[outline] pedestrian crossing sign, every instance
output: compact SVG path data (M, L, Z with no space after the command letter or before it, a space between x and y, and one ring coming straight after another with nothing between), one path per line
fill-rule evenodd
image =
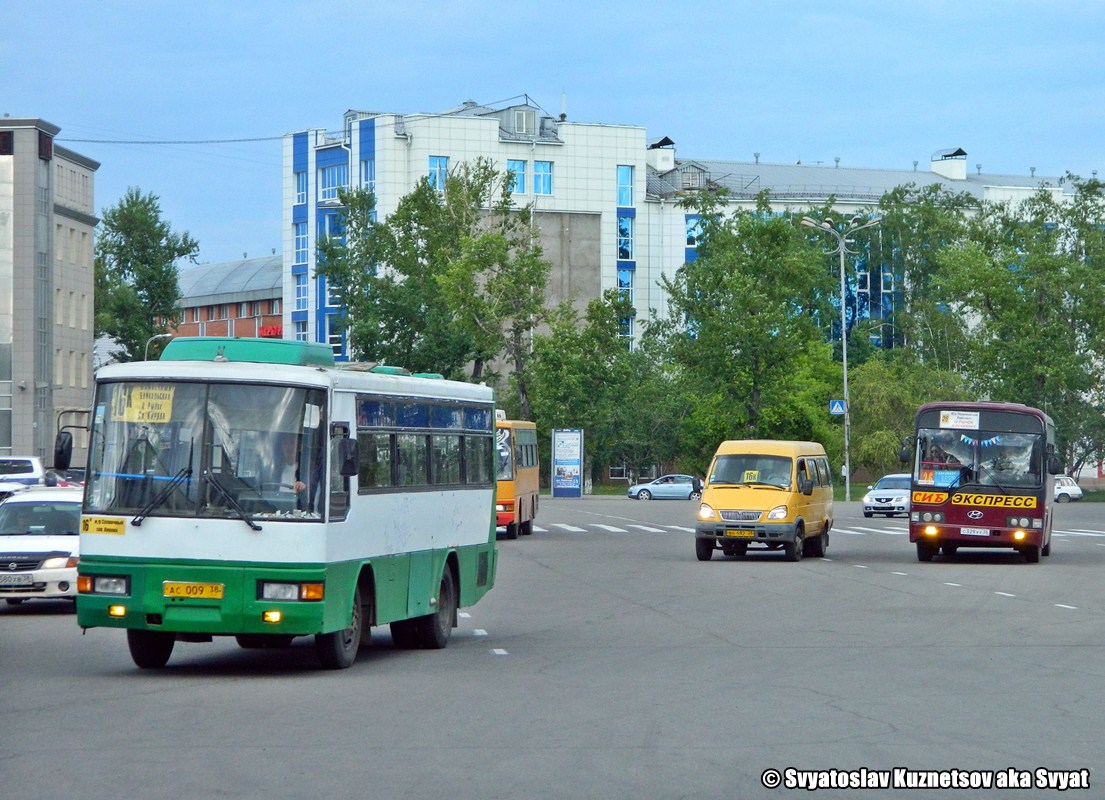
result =
M845 404L843 400L831 400L829 404L829 411L831 415L841 415L845 414Z

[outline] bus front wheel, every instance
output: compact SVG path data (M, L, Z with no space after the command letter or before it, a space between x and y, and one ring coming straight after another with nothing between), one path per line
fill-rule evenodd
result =
M166 665L171 655L175 642L175 634L157 631L130 629L126 632L128 645L134 663L139 667L145 669L159 669Z
M316 651L321 665L326 669L346 669L354 663L358 650L362 643L363 626L368 624L370 616L362 605L361 590L358 586L354 596L350 625L345 629L329 633L316 634L315 639Z
M918 541L916 544L918 561L923 562L931 562L938 550L938 546L932 544L928 542Z

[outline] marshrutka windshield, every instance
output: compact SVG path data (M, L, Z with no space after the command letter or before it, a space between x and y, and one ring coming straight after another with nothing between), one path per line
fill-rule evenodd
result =
M146 516L188 516L253 519L320 519L323 511L325 396L322 390L267 385L213 384L157 381L101 384L97 390L88 468L86 512Z
M914 478L918 485L952 488L969 485L991 486L1003 489L1041 487L1043 478L1045 443L1042 434L974 429L918 428L918 459Z
M507 428L498 428L496 432L497 480L513 480L513 468L511 430Z

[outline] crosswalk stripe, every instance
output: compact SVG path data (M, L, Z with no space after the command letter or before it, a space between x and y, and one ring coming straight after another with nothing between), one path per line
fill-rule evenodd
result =
M636 529L652 533L667 533L664 529L657 528L641 525L636 525L632 524L627 526L627 527Z
M594 524L593 522L592 527L598 528L605 531L613 533L626 533L627 531L623 528L601 524Z
M569 532L582 533L587 532L586 529L577 527L571 525L560 523L553 523L554 526Z

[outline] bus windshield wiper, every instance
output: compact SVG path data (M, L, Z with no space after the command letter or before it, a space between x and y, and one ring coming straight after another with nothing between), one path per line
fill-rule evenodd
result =
M168 498L174 489L186 480L190 479L193 469L194 438L190 444L188 465L180 470L154 498L144 506L132 520L133 526L141 526L143 520L149 513L162 505Z
M1005 486L1001 484L993 473L979 460L979 465L980 470L984 471L988 477L992 480L994 486L995 486L1001 490L1003 494L1008 495L1009 491Z
M262 526L256 523L232 495L213 478L210 473L203 473L202 479L210 486L213 487L216 491L247 525L253 530L258 531L262 530Z

